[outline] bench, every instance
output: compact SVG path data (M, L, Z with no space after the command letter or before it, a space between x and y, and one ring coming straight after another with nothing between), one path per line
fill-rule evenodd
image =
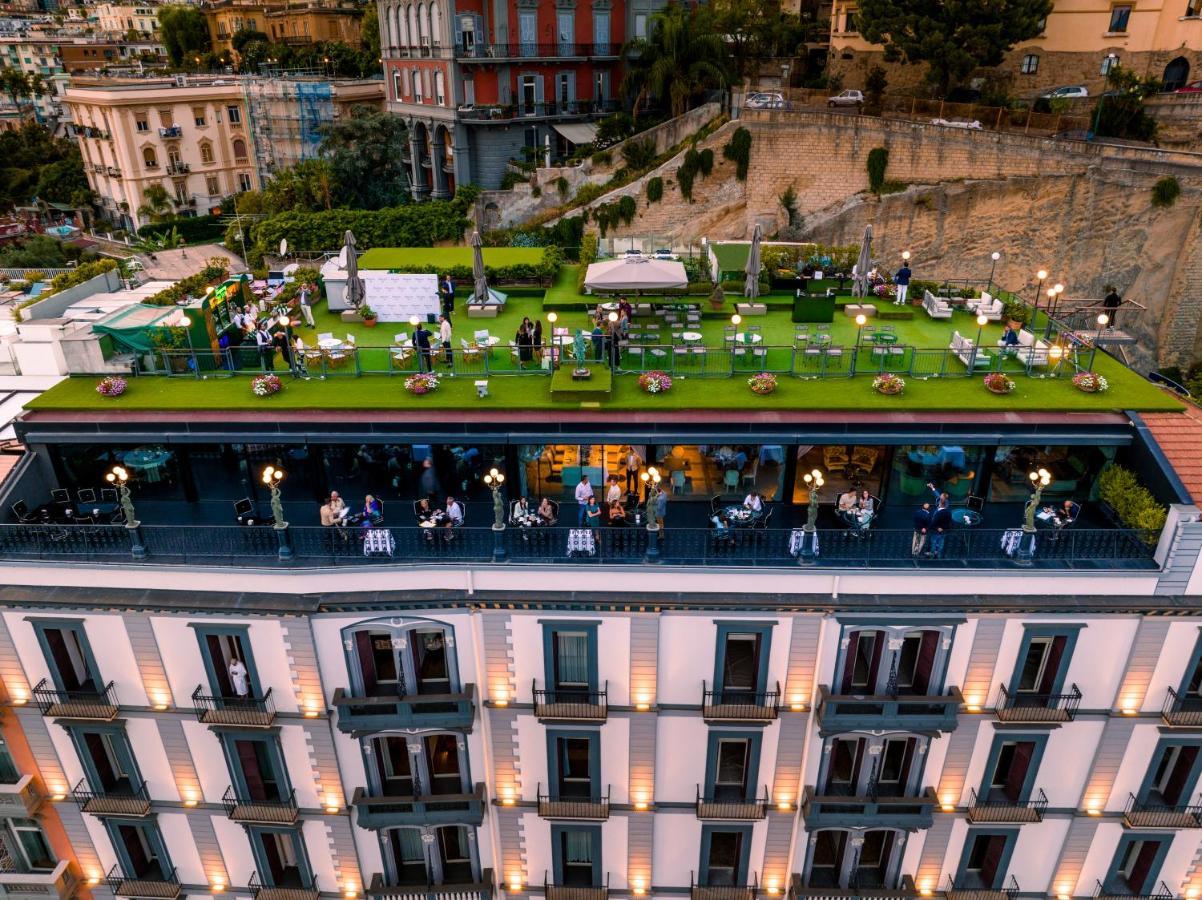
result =
M736 303L736 312L740 315L745 317L752 316L767 316L767 305L762 303L747 302L749 303Z
M468 318L496 318L501 308L501 304L469 304L467 307L467 314Z
M934 319L950 319L953 313L950 305L945 301L936 297L928 290L925 290L922 305L928 316Z
M877 307L872 304L863 304L849 303L844 306L843 310L846 317L854 319L857 315L863 315L867 318L875 317L878 313Z
M990 357L987 351L977 349L974 341L964 337L956 330L953 334L949 349L964 365L972 370L990 367Z

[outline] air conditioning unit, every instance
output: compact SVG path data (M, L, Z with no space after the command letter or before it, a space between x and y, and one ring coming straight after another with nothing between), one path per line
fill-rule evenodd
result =
M187 74L177 74L174 79L176 87L187 87Z

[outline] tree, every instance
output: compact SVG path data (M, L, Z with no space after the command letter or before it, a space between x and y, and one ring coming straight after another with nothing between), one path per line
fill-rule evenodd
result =
M244 49L247 44L253 41L267 43L271 40L268 35L261 31L245 28L241 28L232 35L231 40L231 46L235 52L242 54Z
M402 120L390 114L359 107L352 111L351 117L339 120L323 127L319 152L328 159L334 185L333 194L337 205L366 209L377 209L406 203L410 198L408 171L402 157L408 138L408 130Z
M171 199L166 190L161 184L151 184L144 191L144 203L137 208L136 213L139 218L146 217L153 223L163 222L170 217L172 206Z
M0 70L0 87L8 96L14 107L20 108L22 100L26 100L33 96L39 96L45 92L45 81L40 73L26 73L18 69L7 67Z
M792 57L805 39L805 29L799 15L782 11L779 3L760 0L714 0L703 8L703 16L707 29L720 36L730 52L732 69L737 76L741 77L753 74L753 69L763 57Z
M93 194L89 187L79 152L77 150L68 157L48 164L40 170L36 187L36 195L41 201L70 204L77 207L91 205Z
M333 177L330 164L326 159L311 159L301 161L293 167L277 172L262 190L264 211L271 215L288 211L332 209Z
M1154 77L1143 78L1134 71L1115 64L1107 75L1107 90L1098 100L1093 113L1095 135L1148 141L1156 138L1157 122L1148 115L1144 107L1145 99L1160 91L1161 83Z
M887 78L885 70L881 66L874 65L868 72L865 83L865 95L864 114L869 115L881 115L883 98L887 85Z
M364 7L360 33L362 49L372 60L379 61L381 57L380 32L377 6L374 2L368 4Z
M695 99L708 90L727 87L730 79L726 62L727 52L721 36L715 32L709 19L703 12L687 8L674 0L651 17L646 38L629 41L622 49L622 57L630 69L622 83L623 94L632 101L636 118L641 107L653 99L666 104L673 116L683 114Z
M78 148L73 141L54 138L50 131L39 125L31 123L20 129L0 133L0 210L5 210L14 205L26 205L36 196L48 201L69 203L76 205L86 204L90 198ZM48 169L52 170L43 182L43 174ZM65 161L69 165L55 166Z
M207 52L210 47L209 31L203 13L195 6L181 4L160 7L158 11L161 38L169 59L173 66L181 66L186 58Z
M1015 43L1039 36L1043 21L1052 9L1052 0L955 0L861 0L857 17L860 34L869 42L883 45L885 59L892 62L925 63L929 66L928 76L945 96L952 83L961 81L976 68L998 66Z

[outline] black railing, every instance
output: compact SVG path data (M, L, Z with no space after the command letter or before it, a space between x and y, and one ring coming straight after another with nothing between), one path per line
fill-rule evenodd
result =
M970 799L967 818L970 823L990 823L999 824L1041 822L1049 802L1042 788L1033 796L1024 800L1012 800L1008 798L994 799L979 797L974 788L970 792Z
M168 162L166 169L169 174L186 174L190 172L190 166L188 163L180 162Z
M695 873L690 872L690 900L755 900L759 889L758 880L753 872L750 883L742 885L702 885L697 882Z
M414 694L361 697L348 694L344 688L335 688L330 704L337 710L337 724L340 730L358 736L368 732L393 729L444 728L449 729L470 728L474 716L475 696L475 684L463 684L461 692L442 694Z
M386 883L383 874L374 874L364 895L369 897L387 900L493 900L494 886L494 874L492 869L486 868L481 871L481 879L477 882L435 884L428 881L423 885L394 885Z
M788 894L790 900L803 900L804 897L825 900L881 900L903 900L903 898L917 898L923 895L915 885L911 875L901 875L898 886L893 888L867 885L863 883L855 869L848 876L846 888L805 885L801 875L796 874L792 876Z
M171 139L182 138L182 128L179 126L172 126L170 127L160 127L159 132L160 138Z
M1000 685L1000 693L995 712L1001 721L1029 723L1073 721L1083 696L1076 684L1071 684L1068 693L1051 694L1020 692L1011 693L1005 685Z
M482 106L460 107L457 114L460 119L476 121L507 121L515 119L566 116L583 116L608 114L620 110L620 105L617 101L599 100L577 100L573 101L536 101Z
M1169 686L1162 710L1162 717L1167 725L1189 727L1202 725L1202 696L1194 694L1180 694L1173 688Z
M270 687L261 697L249 696L233 698L203 694L204 686L198 686L192 694L193 707L198 720L205 724L254 727L268 727L274 719L276 712Z
M58 690L49 686L46 679L42 679L32 690L32 698L39 707L43 715L64 718L97 719L110 720L116 717L118 710L114 684L112 681L98 690L92 691L82 690L74 691Z
M600 690L565 688L538 689L532 681L532 692L536 715L539 719L602 721L608 717L607 680Z
M597 792L585 797L572 797L562 796L557 792L544 794L539 783L536 790L539 817L554 819L603 820L608 819L610 811L610 787L606 786L604 793Z
M713 789L703 793L699 784L696 789L695 811L697 818L705 820L735 820L752 821L764 818L769 802L768 790L764 785L762 797L740 798L729 799L717 797Z
M1133 794L1129 794L1129 799L1124 811L1124 820L1128 827L1139 828L1202 828L1202 805L1194 804L1182 804L1172 805L1144 800L1140 800Z
M781 695L779 682L774 690L757 691L728 688L711 690L703 680L702 710L704 719L713 719L739 721L769 721L776 718Z
M81 780L71 791L71 799L78 805L82 811L96 815L130 816L139 817L148 815L151 807L151 799L145 782L122 789L92 791L85 780Z
M279 887L263 884L256 870L251 876L248 882L249 895L255 900L261 897L265 900L315 900L319 895L318 882L316 877L310 878L310 886L290 887Z
M609 887L609 874L606 873L603 883L598 885L587 885L583 886L554 884L546 874L544 878L544 895L547 900L607 900Z
M996 889L978 886L970 886L963 883L957 885L953 877L949 876L946 894L947 900L1004 900L1015 900L1020 892L1019 886L1014 875L1005 881L1002 887Z
M617 57L621 45L612 42L604 43L586 43L564 42L551 43L519 42L517 43L484 43L471 46L456 44L454 50L456 58L470 60L507 60L517 58L551 58L555 59L599 57Z
M295 798L295 792L291 791L284 797L276 799L256 799L246 796L230 785L223 796L222 801L228 817L233 821L250 824L291 824L296 821L299 813Z
M1173 900L1174 894L1163 881L1158 884L1154 892L1137 895L1123 887L1108 890L1100 881L1096 881L1093 898L1113 897L1125 900Z
M125 876L119 865L115 865L107 874L105 881L108 887L115 896L137 900L172 900L181 894L181 886L174 866L167 874L159 873L158 878L151 874L139 876Z

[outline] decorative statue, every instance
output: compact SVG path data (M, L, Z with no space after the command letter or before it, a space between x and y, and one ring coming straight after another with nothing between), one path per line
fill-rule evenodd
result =
M1026 505L1024 511L1024 531L1031 532L1036 531L1034 519L1040 503L1043 486L1036 482L1031 498Z
M121 484L119 490L120 503L126 525L131 527L136 524L135 511L132 502L130 490L125 484Z
M284 527L285 524L280 491L277 485L273 485L271 491L271 506L274 525L277 529Z
M577 328L573 339L575 359L579 367L583 367L586 362L586 342L584 334L582 330Z
M498 530L504 527L504 501L499 486L493 488L492 492L493 496L494 516L494 528Z
M817 487L811 486L809 491L810 495L805 529L811 532L815 530L819 504L818 491Z
M647 517L647 525L648 529L654 530L658 528L657 510L659 489L655 484L648 484L645 506Z

